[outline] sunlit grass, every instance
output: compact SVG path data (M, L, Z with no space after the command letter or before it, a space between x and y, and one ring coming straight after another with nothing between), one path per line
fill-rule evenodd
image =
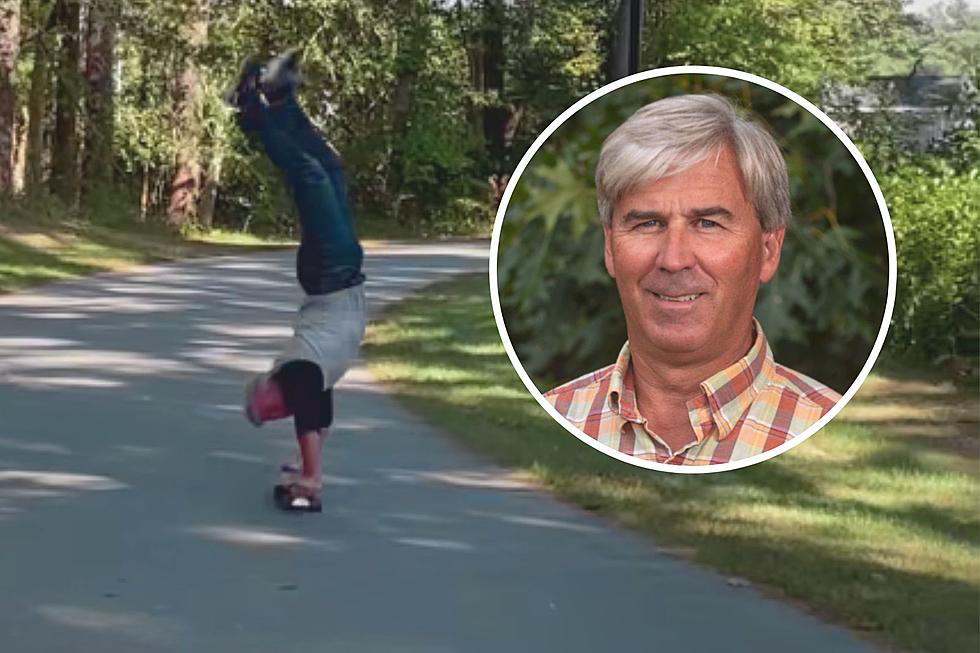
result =
M187 257L225 254L283 245L282 241L266 241L253 236L235 236L228 232L210 232L184 238L156 223L141 223L135 220L110 226L66 218L61 220L48 216L40 216L36 221L15 215L0 220L0 292L9 292L40 283L76 277L100 271L115 270L145 263L174 260Z
M218 245L238 245L253 246L276 245L297 245L295 241L287 238L263 237L250 233L220 229L213 229L208 231L194 232L188 234L188 240Z
M486 277L469 277L433 287L370 328L366 350L373 371L413 408L478 451L501 463L531 474L543 487L649 535L659 544L727 574L749 578L774 595L799 600L824 617L846 625L875 639L910 651L978 651L977 605L980 594L980 473L977 456L977 393L930 377L876 375L829 427L783 456L746 469L704 476L672 475L633 468L594 451L556 425L526 391L503 352L491 314ZM891 407L886 419L865 419L886 396ZM943 410L951 403L961 410Z

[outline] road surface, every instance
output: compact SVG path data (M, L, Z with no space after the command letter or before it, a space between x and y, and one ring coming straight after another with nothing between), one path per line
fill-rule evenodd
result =
M266 368L288 330L298 299L289 251L199 260L56 284L0 299L0 648L5 653L109 653L134 651L426 653L522 651L726 651L858 652L872 650L848 633L658 551L654 544L531 489L460 447L391 400L363 369L355 369L336 392L337 421L325 448L324 512L319 515L279 514L268 498L278 462L290 458L294 445L288 422L252 429L241 416L239 401L246 375ZM434 280L459 272L487 270L485 244L389 245L367 253L371 312Z

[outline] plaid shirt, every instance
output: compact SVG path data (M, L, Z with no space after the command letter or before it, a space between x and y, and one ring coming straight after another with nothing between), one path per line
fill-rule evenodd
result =
M833 407L841 397L838 393L806 376L775 363L761 326L755 321L756 337L748 355L699 384L701 393L686 403L692 431L691 440L674 451L649 428L646 419L638 412L629 342L624 345L615 364L585 375L547 392L544 396L561 414L583 433L620 452L646 460L679 465L711 465L744 459L769 450L800 434Z

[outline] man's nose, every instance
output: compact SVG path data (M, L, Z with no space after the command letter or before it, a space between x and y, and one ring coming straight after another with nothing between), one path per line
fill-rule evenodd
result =
M694 267L696 261L690 235L682 225L672 224L667 229L661 242L662 246L658 256L658 267L666 271L675 272Z

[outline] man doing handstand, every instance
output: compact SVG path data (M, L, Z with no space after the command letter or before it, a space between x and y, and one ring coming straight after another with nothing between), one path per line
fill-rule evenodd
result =
M285 511L321 511L321 445L334 416L332 390L356 357L364 333L366 319L362 249L354 230L339 154L318 134L295 98L300 51L293 48L264 64L246 63L235 88L226 94L226 100L236 111L236 122L252 143L261 149L282 173L298 208L301 236L296 265L297 278L305 296L294 325L294 335L268 372L255 376L246 387L244 407L247 419L256 426L292 415L301 458L300 468L284 467L284 479L275 489L276 504Z

